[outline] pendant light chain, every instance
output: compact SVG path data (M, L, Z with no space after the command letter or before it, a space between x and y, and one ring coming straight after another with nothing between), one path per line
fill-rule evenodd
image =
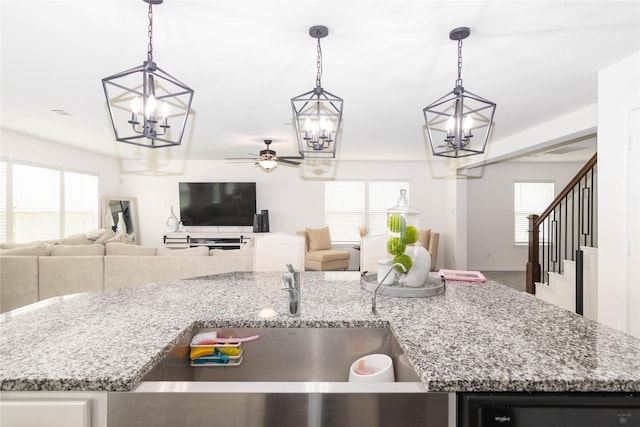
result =
M322 53L320 41L320 37L317 40L317 68L316 85L317 87L321 87L322 65Z
M149 40L148 45L148 52L147 57L149 62L153 62L153 48L152 44L153 32L153 18L152 3L153 2L149 1L148 20L149 20L148 29L148 36Z
M458 77L456 81L456 86L462 86L461 72L462 66L462 39L458 39Z

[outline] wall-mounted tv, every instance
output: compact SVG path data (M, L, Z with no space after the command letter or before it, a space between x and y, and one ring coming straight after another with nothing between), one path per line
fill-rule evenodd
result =
M256 182L179 182L180 214L181 220L185 226L253 226L253 218L256 211Z

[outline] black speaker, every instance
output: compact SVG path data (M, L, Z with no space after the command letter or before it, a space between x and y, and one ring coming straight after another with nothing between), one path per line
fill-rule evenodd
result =
M269 232L269 219L268 210L262 210L261 213L262 224L261 228L261 232Z
M262 214L254 214L253 223L253 232L257 233L262 231Z

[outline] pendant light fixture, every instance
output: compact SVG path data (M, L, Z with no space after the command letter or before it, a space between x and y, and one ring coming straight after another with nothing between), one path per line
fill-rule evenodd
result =
M309 30L309 35L317 40L317 64L316 87L312 90L295 97L291 101L294 117L294 122L298 143L299 153L302 158L335 158L338 139L341 124L343 99L323 89L321 83L322 71L322 53L320 40L328 35L328 27L320 26L312 26Z
M453 90L423 109L429 139L433 154L437 156L456 158L480 154L484 153L493 122L496 104L465 90L462 84L461 72L462 66L462 40L470 36L470 29L466 27L452 29L449 38L458 42L458 76Z
M161 4L164 0L142 0L148 4L148 37L147 60L141 65L104 78L102 82L116 139L118 141L150 148L155 148L180 145L184 134L194 92L193 90L158 67L153 60L153 4Z

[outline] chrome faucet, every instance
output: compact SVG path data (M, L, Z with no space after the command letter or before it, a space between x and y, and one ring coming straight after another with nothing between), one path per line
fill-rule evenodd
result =
M387 273L382 279L378 279L378 284L375 289L373 293L372 300L372 314L377 315L378 315L378 312L376 306L376 300L377 292L379 288L385 280L393 271L395 267L400 267L406 275L407 271L406 267L403 264L399 263L395 263L390 266L391 267Z
M295 270L291 264L287 264L288 272L282 274L281 281L282 279L282 290L288 291L289 301L289 315L294 316L300 316L300 272Z

